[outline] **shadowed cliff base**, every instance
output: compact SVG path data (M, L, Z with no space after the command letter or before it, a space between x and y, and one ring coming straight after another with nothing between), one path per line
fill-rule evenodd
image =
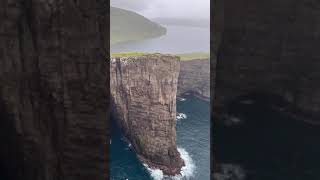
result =
M147 54L147 55L131 57L115 57L111 58L111 85L112 107L113 114L116 118L117 122L127 139L132 145L140 160L152 168L161 169L164 174L173 176L179 174L184 163L180 156L180 154L177 150L176 141L176 102L177 86L180 67L179 57L175 56L156 54Z
M300 120L294 119L281 111L276 109L267 102L269 101L257 100L250 99L234 102L229 110L229 117L223 121L215 122L215 139L216 159L218 163L216 174L218 180L228 177L233 180L243 179L244 180L252 180L259 179L263 180L274 179L304 179L317 180L320 176L318 163L320 159L318 154L320 147L318 140L320 136L320 126L306 123Z
M22 148L20 143L20 139L15 132L15 126L12 115L9 114L7 110L3 100L0 97L0 118L2 121L1 127L3 128L0 132L0 140L2 144L0 151L0 179L11 180L19 180L23 178L23 173L24 169L22 164L19 163L23 162L23 159Z

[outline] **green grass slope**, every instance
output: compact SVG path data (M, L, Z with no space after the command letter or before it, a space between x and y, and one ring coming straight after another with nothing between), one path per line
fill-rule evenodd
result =
M209 53L197 52L193 52L193 53L177 54L177 57L178 55L181 59L181 61L188 61L198 59L208 59L210 58L210 54Z
M111 57L121 57L119 58L124 57L136 57L146 55L150 53L136 52L128 52L126 53L115 53L111 54Z
M114 7L110 7L110 19L111 23L110 29L111 45L117 43L129 41L141 40L151 38L157 37L165 34L166 33L166 29L158 24L134 12Z
M173 55L179 56L181 61L188 61L202 59L208 59L210 58L210 54L209 53L197 52L192 52L194 53L175 54ZM134 57L146 55L151 54L160 54L155 52L154 53L138 52L126 52L124 53L115 53L111 54L111 57Z

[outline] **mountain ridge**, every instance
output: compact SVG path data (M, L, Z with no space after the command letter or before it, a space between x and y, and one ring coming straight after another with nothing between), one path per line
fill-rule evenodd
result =
M158 37L166 34L166 28L155 22L154 22L147 18L135 12L123 9L116 7L110 7L110 41L111 45L114 44L130 41L134 41L141 40Z

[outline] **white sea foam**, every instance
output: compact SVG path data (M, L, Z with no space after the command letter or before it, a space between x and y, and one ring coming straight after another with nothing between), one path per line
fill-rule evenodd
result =
M187 115L183 113L178 113L178 116L177 114L176 119L177 121L182 119L186 119L187 117Z
M164 175L162 171L159 169L153 169L149 168L146 164L145 167L147 167L148 170L151 176L154 180L162 180L164 179Z
M244 122L243 121L243 120L238 117L237 117L233 115L229 115L225 117L224 124L227 126L233 126L238 125Z
M181 176L175 176L174 179L179 179L179 180L184 178L186 179L190 179L188 178L193 177L196 167L191 157L187 151L185 149L177 147L182 159L184 160L185 164L186 165L182 167L181 172Z
M195 170L196 167L192 159L186 150L182 148L178 148L179 154L180 152L181 157L184 161L185 164L186 165L181 168L181 175L172 176L168 176L164 175L162 171L159 169L153 169L149 167L145 163L144 165L148 170L151 176L154 180L188 180L192 177L193 177Z
M132 146L131 143L128 143L126 148L124 149L129 150L133 147Z
M178 100L181 101L186 101L186 99L181 97L177 97Z

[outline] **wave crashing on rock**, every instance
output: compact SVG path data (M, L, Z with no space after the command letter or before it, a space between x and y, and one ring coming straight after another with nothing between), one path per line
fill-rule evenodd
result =
M181 175L172 176L168 176L164 175L162 171L159 169L154 169L150 168L147 164L144 164L144 165L147 169L149 172L151 177L155 180L189 180L192 176L193 178L194 172L196 167L191 157L187 151L185 149L177 147L182 159L184 160L185 164L186 165L181 168Z

